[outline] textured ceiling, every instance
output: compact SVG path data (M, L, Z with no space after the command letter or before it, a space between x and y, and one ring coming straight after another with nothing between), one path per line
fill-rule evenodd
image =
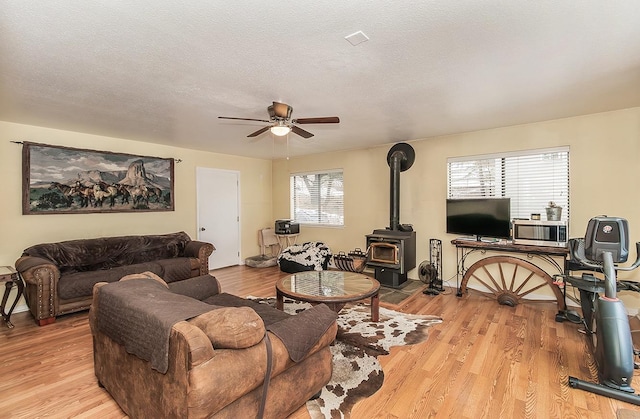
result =
M244 1L240 2L147 0L127 1L3 0L0 9L0 120L251 157L273 158L364 147L409 140L640 106L640 0L572 0L436 0L375 2L363 0L335 1ZM293 117L340 116L340 125L303 125L316 136L307 140L295 135L275 138L268 132L256 138L245 138L264 123L220 120L217 115L269 119L266 108L274 100L293 105ZM344 37L362 30L370 39L353 47Z

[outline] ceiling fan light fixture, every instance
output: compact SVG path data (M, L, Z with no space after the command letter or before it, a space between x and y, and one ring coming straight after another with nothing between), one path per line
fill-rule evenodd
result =
M340 119L336 116L330 117L318 117L291 119L292 106L278 102L273 102L267 109L269 116L269 120L251 118L231 117L219 116L220 119L239 120L263 122L269 123L258 130L246 136L249 137L256 137L268 131L274 135L279 137L286 136L291 132L306 139L313 137L315 135L299 127L298 124L328 124L339 123Z
M269 129L274 135L279 136L284 136L288 134L291 130L292 129L288 126L284 125L276 125L278 126L273 126Z

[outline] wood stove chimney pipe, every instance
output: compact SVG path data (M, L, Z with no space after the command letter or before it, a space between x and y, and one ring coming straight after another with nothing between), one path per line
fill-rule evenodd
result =
M400 226L399 214L400 202L400 172L408 170L412 165L415 160L415 151L409 144L403 143L397 143L388 151L387 160L390 170L390 230L397 231Z

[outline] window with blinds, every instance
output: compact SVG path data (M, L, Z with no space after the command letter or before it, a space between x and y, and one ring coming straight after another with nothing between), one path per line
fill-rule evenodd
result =
M344 226L343 181L343 170L294 174L290 175L291 218L300 224L330 226Z
M454 158L448 159L448 197L452 199L459 198L511 197L511 218L520 218L529 219L532 214L541 214L542 219L545 220L545 209L551 201L562 208L562 220L569 220L569 147L530 150L512 153Z

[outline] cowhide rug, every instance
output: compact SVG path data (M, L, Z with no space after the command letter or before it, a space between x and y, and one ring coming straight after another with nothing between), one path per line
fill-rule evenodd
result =
M434 316L405 314L380 307L380 321L376 323L370 321L370 306L362 304L348 305L339 313L337 339L331 347L333 358L333 372L331 380L323 389L319 398L308 402L307 407L312 418L349 418L351 410L355 403L373 394L382 386L384 374L376 356L388 354L391 347L415 344L426 340L428 327L442 322L441 318ZM285 311L292 314L310 307L309 304L285 299ZM256 299L275 306L275 298Z

